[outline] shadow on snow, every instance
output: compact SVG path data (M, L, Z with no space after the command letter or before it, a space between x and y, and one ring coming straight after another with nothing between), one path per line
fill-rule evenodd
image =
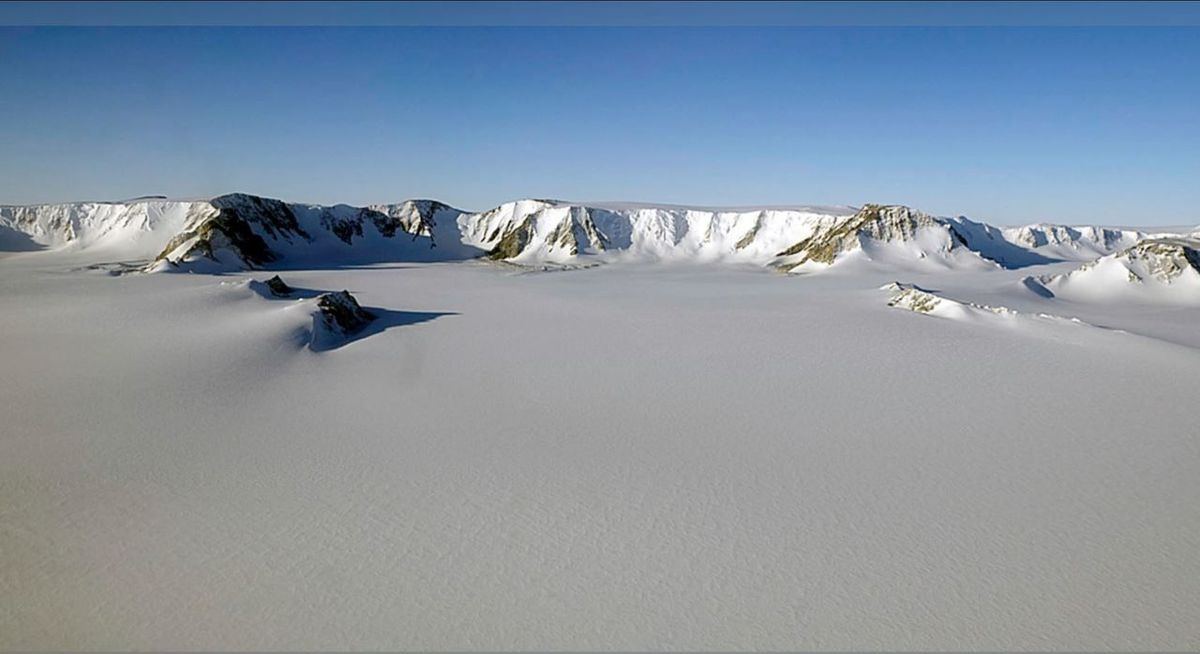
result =
M374 315L375 319L365 325L362 329L325 342L314 341L309 343L309 348L315 352L325 352L338 349L354 342L376 335L393 328L413 325L434 320L442 316L459 315L455 312L430 312L394 310L363 306L364 310Z

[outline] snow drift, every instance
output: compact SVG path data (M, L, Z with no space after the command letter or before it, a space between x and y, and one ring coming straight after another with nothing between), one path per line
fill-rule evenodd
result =
M1045 313L1026 313L1002 306L994 306L949 298L939 293L911 284L894 282L880 288L891 293L888 306L934 317L980 325L989 325L1016 329L1045 335L1051 333L1044 330L1055 330L1061 327L1084 327L1118 333L1122 330L1111 330L1073 318Z

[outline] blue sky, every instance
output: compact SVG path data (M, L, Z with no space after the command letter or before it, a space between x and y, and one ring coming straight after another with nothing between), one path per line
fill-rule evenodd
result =
M216 27L64 28L0 27L0 204L161 194L191 198L242 190L296 201L364 203L430 196L467 209L484 209L518 197L650 201L706 205L907 203L929 211L1008 224L1039 220L1134 224L1193 224L1200 198L1200 28L1112 27L694 27Z

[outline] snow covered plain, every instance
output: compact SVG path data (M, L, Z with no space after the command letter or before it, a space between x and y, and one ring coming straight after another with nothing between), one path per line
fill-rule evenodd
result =
M1039 295L1024 279L1073 271L1078 263L900 272L864 260L816 274L786 275L759 266L642 262L542 273L480 260L280 271L301 294L347 289L382 320L370 332L332 350L310 350L303 301L267 299L245 284L274 272L108 275L79 251L0 252L0 647L7 649L1002 649L1200 649L1200 440L1195 407L1200 378L1200 305L1086 301ZM949 311L942 317L888 307L890 281L908 282L946 298L1015 312ZM1039 313L1081 320L1037 320Z

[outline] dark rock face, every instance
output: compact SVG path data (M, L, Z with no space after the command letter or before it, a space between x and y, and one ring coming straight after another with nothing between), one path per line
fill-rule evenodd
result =
M362 224L363 215L361 211L354 220L344 220L336 218L329 210L325 210L321 216L320 223L322 227L330 231L342 241L347 244L352 244L355 236L361 237L363 235Z
M533 217L528 217L522 224L505 235L488 255L489 259L498 260L509 259L517 256L522 252L532 239L534 232Z
M799 254L803 255L792 267L811 261L832 265L838 255L853 249L858 245L860 236L886 241L911 240L919 228L943 225L940 220L903 206L866 204L854 216L838 224L818 231L814 235L777 254L780 258ZM965 244L961 236L951 228L951 237L956 245Z
M455 211L446 204L432 200L411 200L405 204L413 209L412 214L405 219L369 209L369 214L364 214L363 219L370 219L381 234L386 237L393 237L398 231L412 234L414 238L418 236L425 236L433 239L436 225L435 215L443 211ZM436 243L431 243L431 247L436 247Z
M223 215L238 219L244 223L252 222L260 226L269 236L277 239L290 241L294 235L306 241L313 239L300 225L289 204L279 200L237 193L217 197L210 201L213 206L221 210Z
M155 260L173 263L202 259L220 261L218 252L227 250L248 268L261 268L281 261L296 246L315 243L327 232L349 246L362 239L372 227L387 239L403 233L410 234L414 241L419 237L428 238L430 248L434 247L433 236L437 213L444 211L454 215L455 210L442 203L429 200L415 200L396 205L376 205L369 207L294 205L278 200L243 194L231 194L214 198L194 211L183 230L171 239ZM236 262L224 261L225 266Z
M606 251L611 245L609 239L596 224L592 217L592 210L585 207L571 207L567 214L557 220L553 229L544 240L548 248L573 256L580 254L582 248L589 248L598 252ZM486 240L499 239L486 256L493 260L508 260L522 255L533 240L537 230L537 224L543 215L543 208L525 217L520 224L510 228L501 235L501 227L496 227L491 231Z
M174 236L155 260L164 259L179 246L195 238L189 252L211 259L215 258L214 251L223 247L231 248L250 266L261 266L276 261L278 257L270 248L264 238L253 230L252 223L274 239L291 241L295 238L310 242L312 237L302 228L290 206L281 201L242 194L231 194L215 198L209 202L219 213Z
M280 276L276 275L265 282L266 285L271 294L277 297L288 297L292 295L293 289L284 282Z
M354 333L364 328L367 324L376 319L375 315L361 308L355 298L346 290L337 292L325 293L317 297L317 303L319 310L318 318L326 329L332 333L344 335Z

